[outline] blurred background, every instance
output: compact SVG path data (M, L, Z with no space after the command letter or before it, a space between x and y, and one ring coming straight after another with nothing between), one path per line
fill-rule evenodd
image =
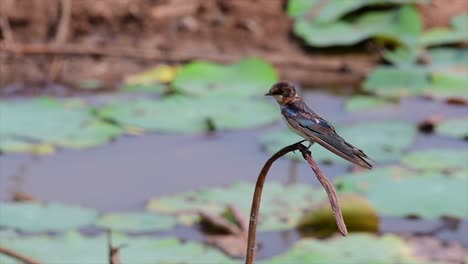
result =
M310 151L337 190L350 235L340 237L325 193L309 166L297 152L288 154L273 164L264 188L259 221L257 263L363 263L468 263L468 2L464 0L203 0L0 0L0 263L244 263L246 226L255 182L264 163L274 152L301 139L285 127L275 101L263 96L275 81L285 79L296 83L307 105L336 127L337 132L376 161L372 171L362 170L314 144Z

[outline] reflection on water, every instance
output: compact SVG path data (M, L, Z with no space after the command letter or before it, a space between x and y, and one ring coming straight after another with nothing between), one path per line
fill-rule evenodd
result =
M240 181L255 181L259 171L268 157L261 149L257 138L264 132L283 125L278 124L248 131L218 133L213 136L199 135L163 135L155 134L138 137L122 137L108 146L85 150L61 150L58 154L38 158L22 155L1 155L0 160L0 199L9 200L13 191L23 191L46 201L57 201L96 208L104 212L110 211L143 209L148 198L212 186L225 185ZM350 123L359 121L388 119L393 120L407 120L415 123L435 114L440 114L452 117L462 116L468 114L466 106L456 106L416 99L404 100L398 108L392 106L361 113L348 114L343 111L343 99L322 93L313 92L305 94L305 99L316 112L335 123ZM279 159L270 171L268 180L277 180L285 183L302 182L313 184L319 184L307 164L286 159ZM260 256L265 257L277 254L293 244L298 238L298 234L293 231L258 234L263 249ZM384 219L381 227L384 232L406 232L429 233L440 224L438 221L390 219ZM441 147L466 148L466 143L458 140L419 134L412 148ZM442 229L437 231L438 236L447 240L462 240L468 246L468 220L460 223L457 230ZM321 169L331 178L347 171L347 167L340 165L325 165ZM178 227L171 233L187 239L197 239L198 234L191 229Z

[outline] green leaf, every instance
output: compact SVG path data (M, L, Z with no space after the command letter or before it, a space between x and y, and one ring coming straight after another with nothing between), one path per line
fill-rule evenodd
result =
M137 212L129 212L127 213L112 213L101 216L97 222L97 226L113 230L131 232L155 231L158 230L167 230L173 228L175 225L175 219L170 216L157 214L153 213Z
M339 192L356 192L364 194L381 215L388 216L404 217L409 216L417 216L427 218L437 218L443 216L448 216L464 218L468 217L468 211L464 202L468 188L467 180L460 177L448 177L439 173L416 172L396 167L379 168L372 171L343 175L334 182L338 188Z
M178 95L170 96L158 101L143 99L132 101L119 102L106 106L99 111L99 116L117 121L120 125L135 126L146 129L163 132L173 132L184 133L203 132L209 130L211 122L217 129L228 130L249 128L269 124L280 119L280 115L275 106L265 101L258 101L250 100L233 96L226 100L221 100L217 95L209 95L198 98L192 98Z
M314 7L319 1L317 0L288 0L287 5L287 14L291 17L300 17L305 15L310 12L310 9Z
M340 126L336 127L337 133L343 137L348 142L358 148L363 150L370 157L377 162L384 162L399 159L401 152L409 146L413 141L416 134L416 129L412 124L403 122L393 121L384 121L380 122L368 122L361 124L357 124L350 126ZM291 131L284 130L267 133L261 138L261 142L268 152L273 153L286 146L299 141L302 139ZM319 162L343 162L349 164L343 159L315 143L311 149L314 159ZM302 160L301 154L295 154L289 153L287 157Z
M452 29L446 28L433 28L428 31L424 32L422 36L420 41L422 46L432 46L450 44L454 44L468 41L468 14L464 14L454 17L452 20Z
M73 148L80 148L91 147L107 143L113 138L121 134L121 130L119 128L96 119L92 114L92 111L83 105L81 101L73 100L69 100L61 102L50 98L39 98L37 99L32 99L4 102L0 102L1 123L0 128L0 138L9 138L18 141L25 140Z
M349 98L346 102L345 107L348 112L357 112L375 109L375 108L380 107L387 105L388 105L388 101L384 99L376 97L371 96L367 96L357 95Z
M170 66L166 65L159 65L143 72L132 75L126 77L125 82L123 89L124 91L149 92L153 92L162 93L167 91L169 89L163 84L173 81L179 69L179 67Z
M52 154L55 152L55 148L51 145L46 143L47 144L35 143L31 143L20 140L10 138L0 137L0 151L4 152L19 153L32 153L36 155L43 155Z
M436 132L442 135L451 137L462 138L467 138L468 136L468 117L463 117L459 118L457 118L445 120L436 125Z
M69 232L63 235L53 236L38 236L24 237L12 234L0 236L0 240L10 248L37 260L43 263L109 263L108 256L108 245L107 237L103 235L88 237L75 232ZM175 238L130 237L117 233L113 233L112 238L112 245L115 247L126 245L119 250L119 256L122 263L162 263L169 264L192 263L212 263L229 264L238 263L216 250L195 242L182 242ZM17 264L22 263L0 254L0 263L5 264Z
M429 83L428 73L426 69L413 67L411 68L396 68L385 66L379 66L369 74L363 85L366 91L379 95L391 97L399 97L413 95L420 95Z
M197 216L200 210L215 214L222 215L228 205L234 205L242 211L246 217L249 215L251 206L254 184L242 182L233 185L228 188L212 188L170 196L153 199L147 205L148 210L165 214L176 215L180 223L185 224L192 224L200 219ZM311 208L326 198L324 191L314 187L299 184L284 186L276 182L270 182L265 184L262 198L262 207L260 212L258 229L264 231L281 230L293 227L298 223L304 209Z
M468 151L464 149L457 150L453 149L448 149L439 148L435 149L428 149L424 150L414 151L405 155L402 160L403 163L408 166L416 169L438 171L449 171L467 168L468 164Z
M427 55L429 56L431 63L430 65L431 69L443 69L450 68L454 73L459 72L468 71L468 48L448 48L444 47L442 48L432 48L427 50Z
M468 103L468 71L466 71L466 74L448 74L438 73L432 74L432 81L428 87L424 90L424 94L436 99L451 99L463 100Z
M40 203L0 203L0 227L17 229L22 231L31 232L60 231L86 226L92 223L97 216L97 212L95 210L73 206L70 206L57 203L50 203L46 204Z
M179 91L193 95L203 95L216 93L218 96L228 98L231 96L240 97L245 97L255 95L263 95L273 83L277 81L278 77L274 68L268 63L260 59L250 58L241 61L235 64L227 65L223 65L202 61L195 61L184 66L177 75L172 85Z
M292 248L285 253L270 260L259 261L258 264L273 264L296 263L322 263L345 264L349 263L374 264L414 263L412 264L420 263L411 254L411 250L408 244L396 236L392 235L387 235L380 237L374 235L364 234L350 234L344 239L340 237L324 240L326 241L309 238L299 240Z
M383 55L386 61L387 61L396 66L401 67L413 67L416 63L420 54L420 50L416 48L402 47L397 47L394 51L384 50Z
M364 40L374 37L386 40L390 42L403 44L409 47L413 47L417 45L422 26L419 14L416 9L410 6L405 6L398 9L386 11L376 11L368 12L351 22L341 20L339 21L331 21L327 23L311 22L304 19L298 19L294 26L294 32L312 46L319 47L338 45L351 45L356 44Z

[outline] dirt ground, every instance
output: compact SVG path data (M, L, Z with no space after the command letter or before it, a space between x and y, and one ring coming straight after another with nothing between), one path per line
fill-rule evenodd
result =
M115 89L122 80L122 76L137 72L159 63L182 63L195 59L205 59L218 62L232 62L246 56L253 55L264 58L276 66L282 77L308 86L357 85L380 59L376 47L366 42L350 50L316 50L306 47L292 33L292 20L285 15L286 0L86 0L1 0L0 5L0 95L48 93L66 95L75 89L53 84L63 84L68 87L77 87L80 82L86 80L99 80L100 90ZM446 25L452 16L467 10L467 0L433 0L431 4L420 8L424 18L425 28Z

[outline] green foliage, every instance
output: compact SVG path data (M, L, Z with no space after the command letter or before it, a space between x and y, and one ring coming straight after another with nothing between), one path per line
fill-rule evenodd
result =
M40 203L0 203L0 227L17 229L23 231L32 232L61 231L86 226L94 222L97 216L97 211L90 209L65 205L57 203L50 203L46 204Z
M23 237L13 234L0 234L0 240L10 248L16 251L31 257L43 263L109 263L108 256L107 239L105 235L89 237L81 235L75 232L69 232L65 234L53 237L49 236L41 236ZM113 234L112 239L112 244L116 247L123 245L127 245L119 250L119 255L122 263L165 263L169 264L192 263L218 263L222 264L237 263L220 252L195 242L189 242L183 243L175 238L130 237L120 234ZM0 262L4 264L17 264L22 263L0 254Z
M365 234L349 234L346 239L340 238L335 238L324 241L315 239L301 239L287 252L270 260L260 261L257 263L262 264L306 263L324 263L345 264L349 263L372 264L378 263L383 264L405 263L410 264L423 263L418 261L412 256L410 247L401 239L393 235L386 235L381 237Z
M186 224L192 224L198 220L198 211L202 210L211 213L221 215L225 210L228 205L233 205L239 208L243 212L245 216L249 215L251 206L254 185L249 183L242 182L233 185L228 188L213 188L205 189L195 192L190 192L177 195L152 199L147 206L148 210L161 213L176 215L181 223ZM294 185L284 186L276 182L270 182L265 184L262 199L262 206L259 218L259 230L280 230L290 228L296 225L302 215L302 211L315 205L325 199L325 193L319 189L309 186L296 184Z
M359 112L374 109L374 108L388 105L388 101L384 99L376 97L370 96L357 95L350 97L346 102L345 107L348 112Z
M0 102L0 112L2 116L0 130L0 135L1 141L7 140L8 144L2 143L2 151L18 151L35 150L26 144L22 144L19 142L34 142L55 145L73 148L83 148L96 146L106 143L113 138L121 134L121 130L117 127L104 122L93 117L91 109L79 101L70 100L62 102L49 98L36 98L23 100L4 102Z
M194 61L184 66L177 75L172 85L180 92L198 96L210 94L215 94L221 97L231 98L232 97L243 98L255 95L263 95L272 84L279 79L273 67L263 60L253 58L249 58L234 64L228 65L223 65L202 61Z
M261 101L250 100L240 97L233 96L226 100L221 99L218 95L207 95L202 97L196 98L179 95L173 95L157 101L146 99L118 102L108 105L100 110L98 114L101 117L116 120L119 124L127 126L135 126L149 130L164 132L173 132L184 133L203 132L209 130L211 125L220 130L239 129L247 128L269 124L275 121L279 120L280 116L275 106L267 102Z
M462 14L464 15L455 16L452 20L451 29L445 28L434 28L427 31L422 35L421 40L421 45L426 47L431 46L449 44L454 44L468 41L468 14Z
M153 213L137 212L128 212L126 213L112 213L101 216L97 222L97 226L113 230L131 232L141 232L146 231L165 230L170 229L174 227L176 222L174 218L170 216Z
M444 149L438 148L436 149L428 149L424 150L414 151L405 155L402 160L403 163L408 166L417 169L437 171L448 171L462 169L468 167L468 151L465 149L461 149L457 150L453 149Z
M336 182L340 192L353 192L364 193L379 213L384 216L394 216L398 217L415 216L426 218L437 218L443 216L447 216L463 218L468 218L468 212L465 205L465 197L468 190L467 180L460 177L449 177L436 173L420 173L398 168L379 168L374 170L363 173L355 173L341 176Z
M377 162L384 162L398 159L402 151L410 145L413 141L416 133L416 129L412 124L398 121L382 121L380 122L368 122L360 124L356 124L351 126L337 126L336 131L351 144L361 149ZM261 138L262 144L269 153L274 153L284 146L300 141L301 138L290 131L284 130L267 133ZM311 149L314 159L319 162L348 162L339 157L315 143ZM301 160L300 154L296 154L289 153L288 157Z
M467 138L468 136L468 117L463 117L459 118L456 118L452 119L444 120L436 126L436 132L439 134L446 136L460 138Z

